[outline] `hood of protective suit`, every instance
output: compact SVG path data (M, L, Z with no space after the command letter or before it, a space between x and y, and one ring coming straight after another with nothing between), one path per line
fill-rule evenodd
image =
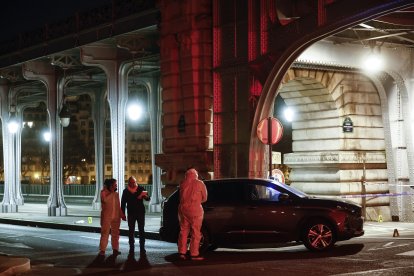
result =
M196 170L194 169L190 169L186 172L185 177L186 180L191 180L198 179L198 174Z

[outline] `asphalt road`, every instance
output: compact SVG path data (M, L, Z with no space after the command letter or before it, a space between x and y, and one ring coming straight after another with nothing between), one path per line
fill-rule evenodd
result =
M121 237L120 241L122 254L115 259L108 254L104 260L98 260L97 255L100 234L71 231L38 228L0 224L0 254L28 257L31 261L32 268L30 272L23 275L119 275L134 275L138 272L142 275L227 275L379 275L414 275L414 230L408 230L398 237L392 237L392 229L378 227L365 236L344 242L338 242L335 248L331 251L323 253L314 253L307 251L303 245L286 246L278 248L246 249L234 249L220 248L213 252L207 252L205 261L180 261L176 253L176 245L154 240L148 240L146 245L147 253L146 257L140 256L138 251L134 256L128 256L128 242L127 237Z

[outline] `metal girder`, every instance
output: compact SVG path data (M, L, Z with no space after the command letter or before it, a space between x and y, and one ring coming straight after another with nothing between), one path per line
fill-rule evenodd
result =
M65 54L65 52L63 52L61 53L52 55L51 57L50 55L51 60L51 64L57 66L61 67L62 69L66 69L76 67L82 67L82 64L80 63L79 56L71 54Z

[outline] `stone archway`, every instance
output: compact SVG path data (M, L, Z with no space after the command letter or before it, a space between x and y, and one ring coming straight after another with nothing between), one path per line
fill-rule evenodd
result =
M346 197L364 206L365 216L368 220L377 220L380 215L385 220L391 219L388 197L378 197L374 195L389 192L383 120L380 97L374 84L366 77L358 73L348 72L296 68L288 70L283 79L282 84L278 92L283 99L286 105L296 109L297 118L292 125L292 134L293 139L292 152L284 155L284 163L293 169L290 175L291 185L311 195L331 197ZM343 123L346 117L353 121L353 132L343 132ZM376 185L367 185L374 182Z
M412 169L414 160L413 156L412 127L410 123L411 114L409 106L409 97L406 85L403 77L395 71L390 70L379 75L373 75L369 76L376 87L379 93L381 100L384 125L384 132L386 145L387 165L390 201L390 210L393 221L400 221L412 222L414 219L413 206L414 201L412 193L413 173Z

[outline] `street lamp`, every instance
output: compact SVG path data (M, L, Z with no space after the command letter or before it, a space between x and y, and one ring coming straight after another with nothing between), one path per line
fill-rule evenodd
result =
M50 142L51 138L51 133L48 131L47 131L43 133L43 137L46 142Z
M384 62L382 57L381 56L380 46L378 46L378 50L376 52L375 49L376 47L375 42L371 42L370 45L370 53L365 57L363 61L362 66L364 70L371 73L375 73L382 70L384 66Z
M15 105L11 105L10 108L10 115L8 125L8 129L10 133L14 134L18 131L19 127L19 124L16 115L16 107Z
M132 103L128 105L127 112L128 116L131 120L136 121L140 119L143 113L143 109L142 106L137 103Z
M19 125L16 118L15 114L13 114L15 113L11 114L10 119L8 123L8 129L10 133L14 134L18 131L19 127Z
M71 116L69 106L66 102L66 99L63 99L63 103L60 113L59 111L60 122L63 127L65 127L69 126L70 122L70 118Z
M284 111L284 116L286 120L286 121L291 122L292 122L295 116L295 114L294 110L290 107L286 107Z

